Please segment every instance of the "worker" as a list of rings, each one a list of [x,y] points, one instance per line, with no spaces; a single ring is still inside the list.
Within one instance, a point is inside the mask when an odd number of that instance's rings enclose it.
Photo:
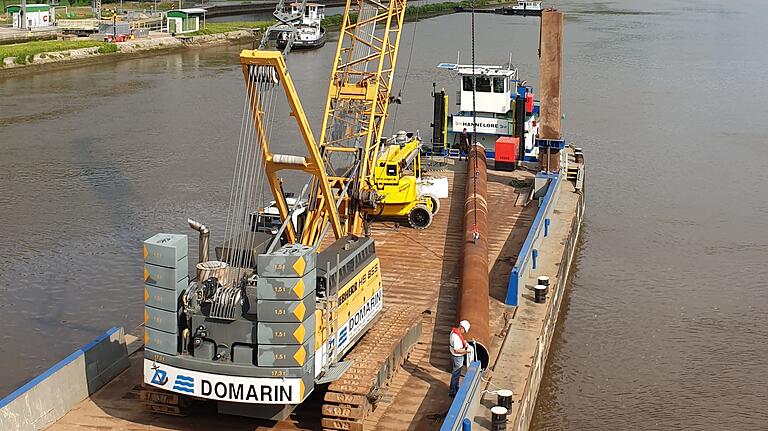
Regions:
[[[470,329],[470,323],[466,320],[462,320],[457,327],[452,329],[450,335],[450,349],[452,370],[448,396],[453,397],[457,394],[459,387],[459,380],[466,355],[471,353],[472,349],[467,342],[464,336]]]
[[[468,154],[470,143],[470,138],[466,128],[464,128],[460,135],[459,144],[459,160],[461,161],[463,156],[468,158]]]

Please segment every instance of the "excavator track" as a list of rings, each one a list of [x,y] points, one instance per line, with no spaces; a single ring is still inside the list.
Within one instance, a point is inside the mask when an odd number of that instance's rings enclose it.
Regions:
[[[155,388],[146,384],[142,384],[139,390],[139,399],[143,402],[145,411],[161,414],[177,416],[188,416],[193,400],[187,396]]]
[[[365,427],[365,419],[376,407],[378,401],[386,390],[389,383],[420,338],[422,330],[422,317],[415,307],[406,306],[388,308],[382,315],[378,323],[371,328],[352,351],[344,359],[353,363],[339,379],[329,384],[322,407],[321,427],[325,430],[363,431]]]

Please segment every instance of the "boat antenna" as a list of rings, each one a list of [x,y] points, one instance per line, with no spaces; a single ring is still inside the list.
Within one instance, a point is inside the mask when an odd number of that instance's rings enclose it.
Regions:
[[[512,70],[512,63],[511,65],[512,58],[512,54],[510,51],[509,56],[508,69]]]

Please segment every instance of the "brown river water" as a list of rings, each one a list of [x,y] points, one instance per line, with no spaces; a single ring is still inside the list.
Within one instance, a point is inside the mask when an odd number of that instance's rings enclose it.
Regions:
[[[600,2],[578,0],[554,2],[567,13],[563,104],[566,139],[584,148],[588,164],[588,200],[584,234],[538,402],[533,430],[663,430],[768,429],[768,153],[764,150],[768,135],[768,3],[762,1],[666,0]],[[202,220],[213,228],[214,242],[221,240],[244,99],[237,54],[242,47],[220,47],[111,62],[0,80],[0,397],[14,389],[114,324],[132,328],[141,323],[141,241],[159,231],[191,233],[185,224],[187,215]],[[402,91],[404,103],[392,110],[387,130],[418,130],[429,136],[432,82],[453,96],[458,85],[451,73],[434,68],[438,62],[469,61],[469,15],[459,13],[405,25],[395,91]],[[477,15],[477,63],[507,64],[510,54],[526,80],[537,83],[538,19]],[[318,128],[335,43],[320,50],[290,54],[289,66],[312,125]],[[283,118],[276,126],[289,137],[290,123]]]

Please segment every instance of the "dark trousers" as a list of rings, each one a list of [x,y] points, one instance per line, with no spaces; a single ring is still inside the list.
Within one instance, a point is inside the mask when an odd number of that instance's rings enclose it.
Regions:
[[[449,396],[453,397],[456,395],[459,389],[459,383],[462,369],[464,361],[464,356],[455,356],[451,355],[451,362],[452,370],[450,383],[449,390]]]

